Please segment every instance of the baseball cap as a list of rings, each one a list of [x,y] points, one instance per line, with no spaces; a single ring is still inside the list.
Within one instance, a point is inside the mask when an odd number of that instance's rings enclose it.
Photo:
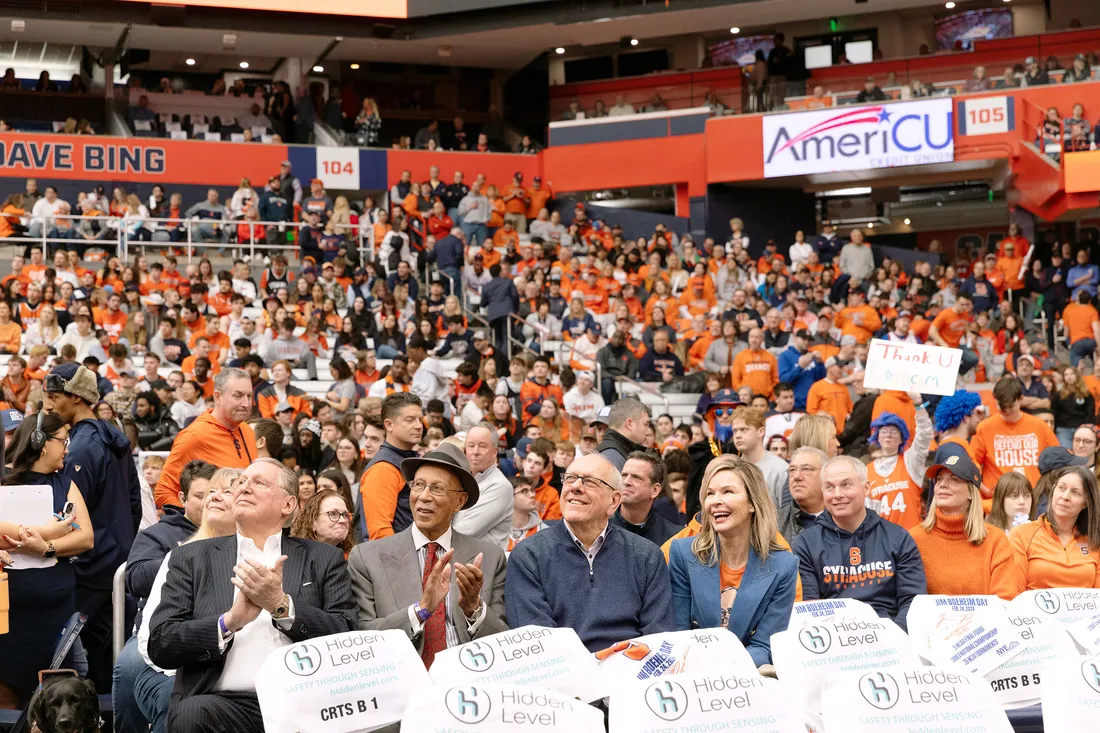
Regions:
[[[23,414],[19,410],[13,409],[0,410],[0,417],[2,420],[4,432],[7,433],[14,431],[23,422],[24,418]]]
[[[582,441],[585,440],[591,440],[595,441],[597,437],[596,431],[593,423],[582,428],[580,437]]]
[[[903,310],[897,313],[896,318],[912,318],[912,312],[908,310]]]
[[[318,178],[314,178],[310,180],[310,185],[314,184],[314,183],[323,185],[323,181],[320,181],[322,180]]]
[[[119,372],[119,377],[126,376],[133,378],[135,377],[135,373],[131,370],[127,369],[123,369],[123,370]]]
[[[279,413],[289,411],[293,411],[293,407],[285,401],[280,401],[276,406],[275,413]]]
[[[1064,447],[1057,446],[1044,449],[1040,454],[1038,462],[1038,469],[1041,475],[1054,470],[1070,466],[1087,465],[1088,459],[1076,456]]]
[[[167,390],[172,389],[170,384],[166,380],[162,379],[157,379],[149,384],[150,388],[154,390]]]
[[[601,408],[594,419],[588,424],[591,426],[599,424],[608,425],[608,422],[611,411],[611,406],[606,406]]]
[[[483,261],[484,259],[483,255],[480,253],[478,253],[474,255],[474,261],[476,262]]]
[[[585,370],[575,372],[575,377],[578,379],[583,378],[581,377],[594,381],[594,377],[593,372]]]
[[[587,331],[594,333],[598,338],[602,333],[602,328],[599,323],[593,322],[588,326]]]
[[[1025,64],[1035,64],[1036,60],[1034,56],[1027,56],[1025,60]]]
[[[946,470],[965,481],[977,485],[981,485],[981,472],[971,458],[965,446],[955,443],[944,443],[936,452],[935,464],[927,468],[925,474],[926,478],[934,479],[941,470]]]
[[[810,333],[807,329],[800,329],[794,333],[795,338],[801,338],[809,340],[813,338]]]
[[[478,340],[488,340],[486,333],[480,330],[473,333],[473,340],[477,341]]]
[[[835,356],[829,356],[825,361],[825,367],[829,368],[840,365],[840,360]]]

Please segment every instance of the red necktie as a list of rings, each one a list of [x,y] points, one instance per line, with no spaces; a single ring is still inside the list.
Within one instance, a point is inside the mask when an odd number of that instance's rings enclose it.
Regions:
[[[442,651],[447,647],[445,620],[445,599],[434,609],[432,614],[423,626],[423,645],[421,655],[426,667],[430,668],[437,653]],[[439,545],[434,542],[429,542],[426,547],[426,553],[422,581],[422,587],[427,581],[429,576],[437,561],[437,549]]]

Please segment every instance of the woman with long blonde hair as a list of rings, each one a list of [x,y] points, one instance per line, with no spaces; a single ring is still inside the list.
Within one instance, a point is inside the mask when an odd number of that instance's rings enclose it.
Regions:
[[[762,473],[755,465],[731,455],[723,455],[711,461],[705,470],[700,489],[700,530],[696,536],[673,539],[669,552],[669,571],[677,629],[725,627],[738,636],[758,667],[771,663],[770,640],[772,635],[787,628],[799,588],[798,558],[777,544],[777,514]]]
[[[1016,595],[1012,549],[1004,532],[985,522],[980,491],[981,472],[971,459],[965,446],[946,444],[943,450],[949,454],[942,462],[928,468],[924,476],[933,480],[933,491],[927,515],[923,522],[909,530],[921,554],[927,581],[928,593],[948,595],[997,595],[1009,601]]]
[[[41,309],[36,323],[24,333],[23,342],[24,353],[30,353],[31,348],[40,344],[51,348],[51,353],[56,351],[56,347],[63,334],[58,324],[56,310],[48,304]]]
[[[827,458],[832,458],[837,455],[839,447],[835,422],[829,417],[821,415],[804,415],[797,420],[791,434],[788,449],[789,454],[793,455],[799,448],[807,446],[816,448],[825,452]]]

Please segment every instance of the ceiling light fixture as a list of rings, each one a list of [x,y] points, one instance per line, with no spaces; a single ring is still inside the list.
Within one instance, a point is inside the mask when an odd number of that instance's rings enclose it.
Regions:
[[[736,34],[740,33],[740,28],[735,26],[730,28],[730,33],[732,34]]]
[[[956,3],[952,1],[949,0],[949,1],[945,3],[945,8],[948,9],[953,9],[956,7]]]
[[[238,66],[242,69],[248,69],[250,64],[246,61],[241,61]]]
[[[320,65],[316,65],[312,67],[312,71],[315,73],[323,73],[324,71],[324,67]]]
[[[353,63],[348,67],[352,70],[359,70],[361,66],[357,63]]]
[[[873,222],[869,222],[867,226],[868,229],[872,229],[874,228],[874,224]]]
[[[907,218],[904,219],[904,223],[907,227],[908,226],[911,224],[911,219],[907,217]]]
[[[632,46],[636,46],[639,44],[639,40],[633,37],[630,41],[630,45]]]
[[[566,50],[564,47],[558,47],[555,49],[555,53],[559,55],[564,55]]]
[[[196,64],[196,60],[193,58],[187,58],[185,61],[186,65],[190,66],[194,66]]]

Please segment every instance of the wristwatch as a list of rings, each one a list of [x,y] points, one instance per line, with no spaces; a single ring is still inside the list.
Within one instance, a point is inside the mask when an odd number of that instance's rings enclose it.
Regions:
[[[283,598],[271,613],[272,620],[281,620],[286,618],[289,616],[290,606],[290,596],[285,594]]]
[[[42,555],[44,558],[53,559],[56,555],[56,551],[53,541],[46,542],[46,548]]]

